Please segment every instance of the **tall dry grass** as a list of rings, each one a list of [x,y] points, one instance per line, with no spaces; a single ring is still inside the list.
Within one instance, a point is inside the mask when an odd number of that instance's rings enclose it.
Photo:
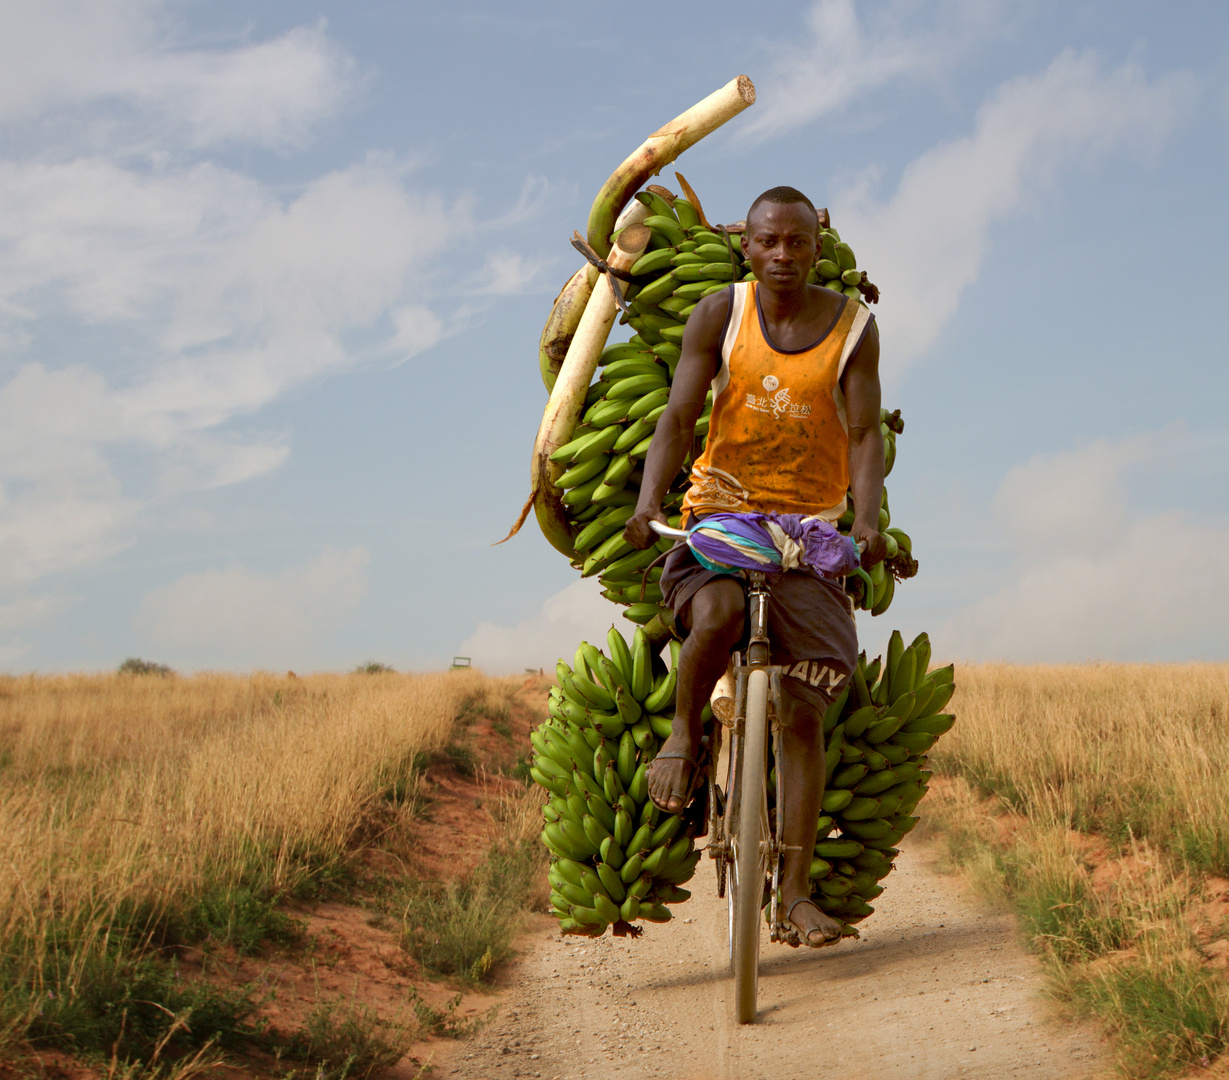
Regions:
[[[336,871],[377,807],[384,813],[405,794],[418,756],[446,746],[457,717],[492,692],[493,682],[475,671],[424,675],[365,674],[295,677],[204,675],[189,678],[125,675],[0,678],[0,1037],[19,1038],[46,1023],[49,1012],[63,1018],[69,996],[81,998],[90,979],[134,979],[142,950],[190,934],[193,920],[208,919],[210,898],[242,897],[258,907]]]
[[[952,707],[959,717],[956,726],[937,745],[931,759],[946,773],[959,775],[1032,819],[1105,835],[1119,844],[1142,838],[1201,867],[1229,875],[1229,664],[1141,665],[1103,665],[1051,666],[961,665]]]
[[[1115,1037],[1121,1070],[1129,1076],[1171,1076],[1191,1066],[1205,1066],[1229,1048],[1229,979],[1209,961],[1229,940],[1229,923],[1209,900],[1210,875],[1229,875],[1229,664],[1178,665],[959,666],[952,707],[959,720],[930,755],[940,780],[922,805],[923,826],[942,831],[953,857],[985,891],[1011,902],[1048,965],[1053,993],[1079,1012],[1099,1018]]]

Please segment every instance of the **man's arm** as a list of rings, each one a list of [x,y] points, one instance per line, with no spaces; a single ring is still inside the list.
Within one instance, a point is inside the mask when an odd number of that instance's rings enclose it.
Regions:
[[[651,520],[665,521],[660,503],[691,448],[696,424],[719,364],[721,331],[729,308],[729,292],[723,290],[700,301],[687,321],[679,360],[671,386],[667,407],[656,427],[646,460],[643,479],[635,513],[625,528],[624,535],[628,542],[641,549],[651,546],[658,538],[648,525]]]
[[[881,394],[878,370],[879,341],[874,322],[843,373],[841,381],[846,403],[846,413],[849,430],[849,449],[851,488],[855,511],[852,536],[866,543],[861,565],[869,568],[886,556],[885,542],[878,530],[878,516],[882,500],[884,457],[882,433],[880,428]]]

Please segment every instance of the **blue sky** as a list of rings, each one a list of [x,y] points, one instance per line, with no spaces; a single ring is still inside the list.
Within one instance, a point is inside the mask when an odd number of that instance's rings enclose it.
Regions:
[[[763,188],[790,182],[824,205],[879,287],[885,402],[907,420],[889,487],[894,521],[913,535],[921,569],[884,616],[859,625],[872,653],[892,629],[931,632],[937,657],[1034,661],[1224,659],[1229,652],[1228,369],[1222,326],[1229,236],[1229,15],[1223,5],[1107,2],[838,0],[750,9],[735,3],[598,5],[8,0],[0,49],[0,671],[107,669],[133,654],[191,669],[344,669],[373,658],[406,670],[437,667],[459,652],[495,671],[544,666],[605,629],[615,612],[532,529],[494,549],[527,496],[529,453],[546,395],[536,372],[536,340],[556,292],[578,263],[567,241],[606,175],[651,131],[739,73],[755,80],[758,103],[678,161],[713,217],[733,221]]]

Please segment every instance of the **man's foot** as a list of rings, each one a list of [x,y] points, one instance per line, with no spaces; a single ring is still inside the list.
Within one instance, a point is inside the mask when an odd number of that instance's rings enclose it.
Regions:
[[[691,799],[700,773],[696,757],[696,749],[690,738],[675,732],[668,737],[647,771],[648,794],[653,803],[662,811],[673,814],[681,811]]]
[[[841,936],[841,924],[826,914],[808,897],[802,896],[788,905],[786,918],[798,931],[804,944],[813,947],[820,947],[838,942]]]

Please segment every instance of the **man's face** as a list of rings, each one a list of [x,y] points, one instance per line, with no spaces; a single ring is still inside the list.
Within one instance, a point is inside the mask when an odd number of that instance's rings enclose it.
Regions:
[[[805,203],[780,203],[764,202],[757,205],[749,218],[742,242],[742,250],[759,282],[772,289],[794,289],[804,284],[817,252],[817,218]]]

